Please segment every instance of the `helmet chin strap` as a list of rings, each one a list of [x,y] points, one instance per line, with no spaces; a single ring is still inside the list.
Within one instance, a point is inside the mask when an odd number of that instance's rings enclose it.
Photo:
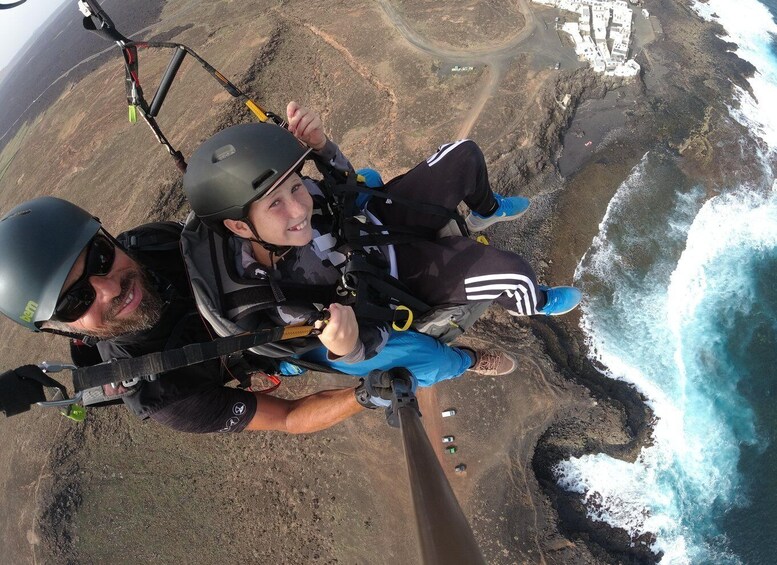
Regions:
[[[56,335],[62,336],[67,338],[80,340],[91,345],[99,339],[82,333],[64,331],[58,329],[42,327],[40,330],[41,332],[50,333]]]
[[[248,240],[258,244],[270,253],[270,258],[271,266],[274,270],[276,263],[275,258],[282,259],[292,248],[292,246],[280,246],[268,243],[261,239],[257,232],[257,231],[250,218],[246,217],[242,221],[248,225],[254,237]]]

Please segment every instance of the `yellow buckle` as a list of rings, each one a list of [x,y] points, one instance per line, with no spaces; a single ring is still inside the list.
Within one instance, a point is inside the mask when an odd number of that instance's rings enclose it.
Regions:
[[[489,241],[486,236],[481,234],[476,237],[476,241],[480,243],[485,245],[489,245]]]
[[[395,310],[395,312],[400,311],[407,311],[407,319],[404,325],[400,327],[397,325],[396,321],[392,321],[392,328],[397,331],[401,332],[409,329],[413,322],[413,314],[411,310],[407,307],[403,305],[398,305]]]

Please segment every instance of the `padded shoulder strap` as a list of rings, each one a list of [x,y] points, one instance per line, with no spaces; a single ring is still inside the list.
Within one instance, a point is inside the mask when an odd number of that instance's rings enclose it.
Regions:
[[[184,225],[178,222],[166,221],[163,222],[155,222],[139,226],[131,230],[119,234],[116,239],[127,249],[142,251],[168,251],[178,248],[181,233]]]

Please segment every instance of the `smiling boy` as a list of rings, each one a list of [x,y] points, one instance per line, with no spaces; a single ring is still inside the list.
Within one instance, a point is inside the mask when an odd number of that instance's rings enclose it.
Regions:
[[[257,353],[278,358],[312,360],[351,374],[400,364],[409,368],[424,386],[461,373],[462,365],[429,362],[428,355],[448,356],[458,348],[445,348],[415,332],[396,332],[378,313],[386,305],[368,303],[376,296],[392,292],[385,285],[406,289],[433,307],[499,303],[515,315],[562,314],[576,307],[581,293],[572,287],[542,287],[527,262],[516,254],[480,244],[466,237],[421,238],[398,245],[355,245],[347,241],[332,210],[338,206],[326,184],[301,176],[302,165],[313,153],[319,162],[346,175],[355,175],[351,165],[325,133],[319,115],[293,101],[287,106],[288,130],[269,123],[245,124],[224,129],[203,143],[191,157],[183,186],[194,212],[184,232],[183,244],[200,308],[222,336],[267,326],[301,323],[316,311],[327,308],[332,316],[317,340],[302,341],[280,350],[275,346],[255,349]],[[482,230],[498,222],[515,220],[529,207],[527,198],[498,196],[490,190],[482,154],[473,142],[465,140],[447,145],[410,172],[388,183],[383,189],[388,198],[376,198],[356,212],[368,224],[413,225],[437,233],[463,199],[472,210],[466,221],[471,230]],[[487,374],[507,374],[515,367],[515,360],[502,351],[466,351],[468,369]],[[381,278],[380,290],[362,286],[360,291],[349,287],[354,257],[367,263],[372,279]],[[273,291],[261,301],[250,297],[250,286]],[[445,211],[445,217],[426,213],[430,203]]]

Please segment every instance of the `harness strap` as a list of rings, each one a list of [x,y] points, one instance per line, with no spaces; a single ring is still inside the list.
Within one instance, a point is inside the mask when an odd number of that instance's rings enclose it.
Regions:
[[[339,234],[350,245],[361,247],[375,245],[396,245],[436,239],[435,231],[416,227],[390,225],[374,226],[354,221],[354,214],[358,213],[357,198],[360,194],[397,203],[421,212],[455,221],[463,233],[467,233],[467,228],[458,212],[439,205],[418,201],[390,193],[391,181],[381,189],[370,188],[358,182],[356,174],[349,174],[335,170],[323,163],[318,159],[314,159],[317,166],[323,177],[323,187],[331,199],[337,202],[334,218],[334,232]]]
[[[116,238],[126,249],[137,249],[143,251],[170,251],[179,247],[179,242],[182,229],[182,225],[175,222],[155,222],[157,223],[147,224],[139,228],[122,233]]]
[[[371,299],[371,294],[378,293],[383,296],[389,298],[392,303],[406,307],[404,311],[411,310],[407,313],[405,322],[412,317],[413,313],[423,314],[431,309],[429,305],[414,296],[404,284],[381,269],[369,263],[366,258],[358,254],[352,254],[346,264],[343,277],[347,281],[355,282],[356,292],[356,302],[354,306],[357,316],[379,321],[388,321],[393,323],[397,322],[397,310],[389,307],[377,306]]]
[[[251,305],[250,312],[274,308],[280,305],[269,285],[257,285],[250,287],[244,288],[225,294],[221,299],[222,308],[227,311],[249,304]],[[333,292],[331,286],[313,285],[307,285],[302,288],[279,285],[283,292],[285,298],[281,303],[285,305],[292,305],[296,304],[308,306],[312,303],[328,306],[333,298]]]
[[[74,388],[76,392],[107,384],[131,380],[140,377],[146,377],[182,368],[269,343],[311,335],[315,335],[316,329],[311,326],[279,327],[243,335],[219,338],[212,341],[192,344],[176,349],[151,353],[133,358],[116,359],[93,366],[73,369]]]
[[[306,360],[294,357],[288,357],[280,359],[282,360],[302,368],[323,373],[347,374],[339,370],[329,366]]]
[[[354,220],[343,222],[343,236],[349,245],[356,247],[377,246],[393,244],[398,245],[406,243],[414,243],[420,241],[428,241],[434,239],[434,231],[410,226],[390,226],[366,224]]]

